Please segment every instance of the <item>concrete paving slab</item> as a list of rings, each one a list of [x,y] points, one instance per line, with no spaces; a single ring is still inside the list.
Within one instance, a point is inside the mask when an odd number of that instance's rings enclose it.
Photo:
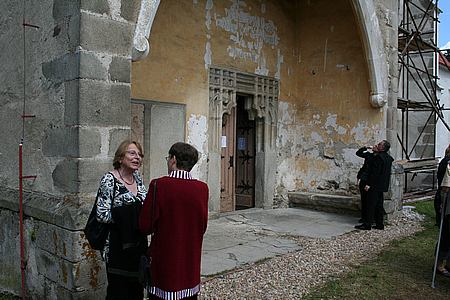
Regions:
[[[295,251],[300,251],[301,247],[294,241],[285,236],[297,236],[317,238],[330,238],[344,234],[353,230],[358,218],[354,217],[299,208],[287,208],[270,210],[252,209],[223,214],[217,218],[209,221],[203,244],[202,261],[202,276],[210,276],[230,270],[265,259]]]

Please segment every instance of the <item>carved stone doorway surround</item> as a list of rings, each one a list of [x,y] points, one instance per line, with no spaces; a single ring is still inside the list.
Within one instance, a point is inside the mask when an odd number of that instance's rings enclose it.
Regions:
[[[256,148],[255,171],[255,207],[264,208],[272,208],[275,184],[276,158],[277,116],[279,88],[279,83],[277,79],[222,68],[212,67],[209,70],[209,145],[208,184],[210,188],[210,210],[218,213],[220,209],[221,151],[222,119],[224,114],[229,114],[232,108],[237,105],[236,98],[237,93],[247,95],[244,109],[248,112],[249,120],[256,120]]]

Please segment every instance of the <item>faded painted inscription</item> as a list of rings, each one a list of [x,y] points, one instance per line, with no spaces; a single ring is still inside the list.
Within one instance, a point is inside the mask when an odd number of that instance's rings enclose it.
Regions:
[[[244,11],[248,5],[243,1],[237,0],[233,0],[231,7],[225,10],[225,16],[216,15],[216,26],[223,29],[231,34],[229,39],[234,43],[227,48],[227,50],[229,55],[234,58],[248,59],[256,63],[260,63],[261,52],[264,45],[268,45],[274,47],[278,45],[279,39],[277,32],[277,28],[272,21],[271,21],[259,16],[251,15]]]

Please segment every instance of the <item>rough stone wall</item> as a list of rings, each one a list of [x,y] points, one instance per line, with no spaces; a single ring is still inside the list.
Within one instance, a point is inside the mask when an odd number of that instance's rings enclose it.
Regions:
[[[102,297],[104,282],[103,264],[95,252],[90,250],[83,236],[82,231],[97,188],[100,176],[111,167],[111,158],[118,143],[130,134],[130,86],[131,48],[138,1],[103,0],[99,1],[44,0],[40,1],[4,1],[0,2],[1,20],[0,35],[3,70],[0,74],[1,85],[0,124],[5,130],[0,166],[0,224],[2,228],[2,243],[0,250],[0,290],[20,294],[18,191],[18,145],[22,135],[23,81],[24,77],[22,19],[40,28],[26,28],[25,44],[26,114],[36,116],[25,120],[24,141],[24,175],[36,175],[36,180],[25,180],[24,208],[25,220],[26,278],[28,294],[35,298],[48,299],[89,299]]]
[[[391,154],[395,159],[399,159],[401,156],[401,149],[397,141],[397,136],[400,112],[397,109],[398,85],[399,74],[398,59],[398,24],[399,20],[398,13],[398,1],[392,0],[373,0],[376,11],[376,16],[379,24],[386,58],[386,62],[388,70],[388,101],[387,106],[385,109],[384,125],[385,129],[384,137],[391,142]]]

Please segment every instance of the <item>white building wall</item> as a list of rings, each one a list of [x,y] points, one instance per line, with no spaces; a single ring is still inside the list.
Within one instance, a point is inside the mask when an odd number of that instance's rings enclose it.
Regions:
[[[440,80],[439,81],[439,85],[442,89],[438,94],[440,101],[440,105],[444,105],[445,108],[450,109],[450,72],[445,66],[441,65],[439,71]],[[444,125],[441,121],[438,121],[436,128],[436,156],[443,157],[445,152],[446,147],[450,144],[450,132]],[[445,121],[450,127],[450,110],[444,110],[443,112]]]

